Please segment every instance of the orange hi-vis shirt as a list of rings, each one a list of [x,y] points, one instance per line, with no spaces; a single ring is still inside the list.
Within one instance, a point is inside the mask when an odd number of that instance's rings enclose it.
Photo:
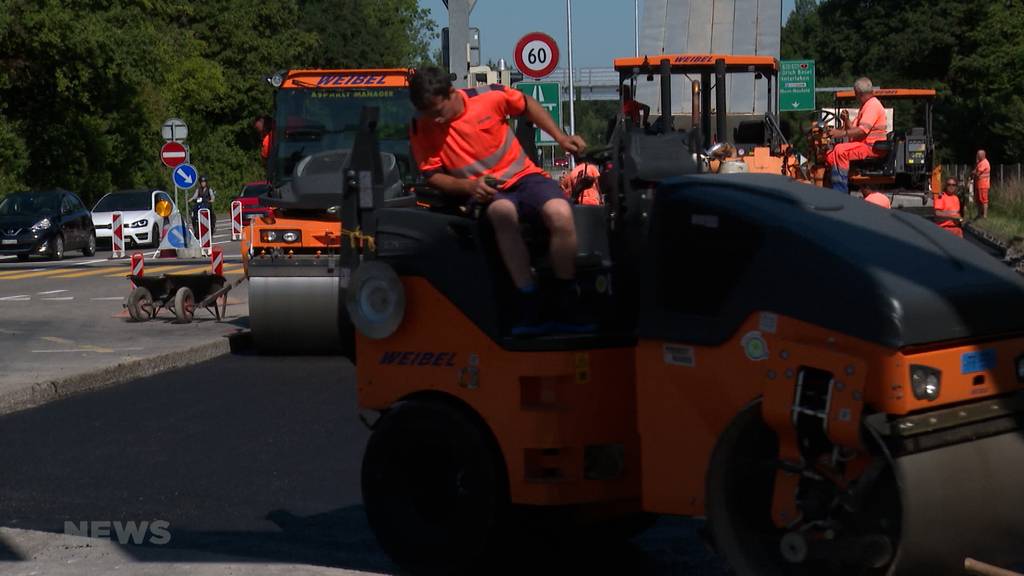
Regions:
[[[870,144],[879,141],[886,140],[887,134],[887,121],[884,107],[877,97],[872,97],[862,105],[852,125],[863,129],[867,135],[863,142]]]
[[[955,195],[951,195],[943,194],[936,198],[934,202],[934,210],[937,212],[948,211],[955,212],[959,217],[960,213],[960,203],[959,198]],[[946,228],[954,228],[958,226],[955,222],[947,220],[938,222],[940,226]]]
[[[547,174],[530,159],[521,147],[508,123],[508,116],[519,116],[526,111],[526,99],[522,92],[495,85],[456,90],[456,96],[463,99],[464,113],[447,123],[438,123],[423,117],[414,118],[410,136],[413,155],[425,179],[436,173],[444,173],[457,177],[475,179],[486,176],[496,178],[499,189],[507,189],[524,176],[531,174]]]
[[[991,170],[989,161],[986,158],[977,163],[976,168],[977,173],[976,182],[976,186],[979,188],[983,188],[988,189],[990,186],[990,182]]]

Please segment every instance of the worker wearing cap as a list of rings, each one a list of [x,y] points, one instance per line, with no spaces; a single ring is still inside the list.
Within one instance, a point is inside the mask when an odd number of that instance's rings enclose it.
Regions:
[[[564,173],[559,182],[566,197],[572,202],[583,205],[598,205],[602,204],[600,191],[598,182],[600,175],[599,169],[595,164],[587,162],[580,162],[572,171]]]
[[[961,218],[961,210],[960,201],[957,193],[958,183],[955,178],[948,178],[945,183],[944,189],[940,195],[936,197],[934,204],[935,216],[939,217],[938,224],[950,232],[962,238],[963,234],[961,228],[957,220],[951,220]]]
[[[988,209],[991,169],[990,164],[986,157],[986,150],[978,150],[976,156],[976,166],[972,174],[974,181],[975,199],[978,204],[981,218],[987,218],[987,213]]]
[[[634,99],[631,88],[632,87],[623,85],[621,89],[622,93],[622,113],[636,126],[648,127],[649,121],[650,107]]]
[[[887,122],[884,108],[879,100],[873,95],[874,89],[870,79],[863,77],[856,80],[854,87],[855,94],[861,105],[858,114],[849,128],[835,128],[830,131],[831,138],[847,138],[847,142],[837,144],[826,154],[826,162],[831,168],[831,183],[833,189],[848,193],[848,174],[851,160],[859,160],[876,156],[871,146],[876,142],[887,140]]]
[[[413,154],[428,185],[444,193],[461,197],[486,208],[486,214],[494,227],[498,246],[510,275],[518,291],[518,317],[511,333],[518,336],[534,335],[550,331],[588,332],[596,328],[583,320],[575,278],[576,234],[571,208],[558,184],[533,162],[521,147],[509,125],[508,116],[521,116],[552,136],[565,151],[576,154],[586,146],[581,137],[564,134],[537,101],[519,91],[498,84],[458,90],[452,86],[449,74],[434,66],[415,72],[410,79],[410,99],[419,113],[412,123],[410,137]],[[543,318],[541,297],[531,269],[528,250],[519,228],[520,219],[542,223],[550,233],[550,256],[556,279],[559,316],[553,324]]]

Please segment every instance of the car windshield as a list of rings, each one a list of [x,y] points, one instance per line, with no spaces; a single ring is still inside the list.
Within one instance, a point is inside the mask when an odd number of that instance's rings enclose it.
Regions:
[[[19,193],[6,196],[0,204],[0,216],[33,216],[57,211],[60,204],[60,195],[52,193]]]
[[[147,191],[139,192],[122,192],[109,194],[103,197],[94,207],[93,212],[136,211],[141,211],[150,210],[152,206],[152,193]]]
[[[256,185],[248,185],[243,189],[242,196],[247,198],[252,197],[257,197],[267,193],[271,190],[271,186],[267,184],[258,184]]]
[[[275,130],[276,152],[274,171],[275,182],[279,184],[291,178],[297,164],[305,157],[322,151],[352,148],[363,106],[378,107],[380,112],[377,133],[381,151],[395,154],[403,180],[411,182],[413,175],[408,135],[408,126],[414,114],[414,109],[409,99],[408,88],[348,89],[286,89],[278,91],[276,105],[276,126]]]

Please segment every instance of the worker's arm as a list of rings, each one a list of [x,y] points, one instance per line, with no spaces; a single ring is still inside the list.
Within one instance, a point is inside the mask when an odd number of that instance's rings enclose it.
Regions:
[[[486,184],[485,178],[472,179],[455,177],[445,173],[435,173],[427,178],[426,182],[429,186],[449,195],[465,198],[473,198],[484,203],[497,193],[496,189]]]
[[[839,129],[841,128],[832,129],[830,133],[831,137],[836,138],[848,138],[851,140],[861,140],[866,137],[867,133],[864,129],[858,126],[847,129]]]
[[[580,137],[576,135],[567,135],[556,125],[553,119],[547,111],[534,99],[528,95],[524,95],[526,102],[526,108],[523,115],[531,122],[539,128],[553,137],[558,144],[566,151],[572,153],[577,153],[583,150],[586,146],[586,142]]]
[[[642,123],[645,127],[649,124],[650,106],[646,105],[647,104],[640,103],[641,112],[642,116]]]

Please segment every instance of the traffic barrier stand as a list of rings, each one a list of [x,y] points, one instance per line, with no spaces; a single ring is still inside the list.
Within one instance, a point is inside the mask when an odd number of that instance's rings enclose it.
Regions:
[[[130,276],[144,276],[144,255],[140,252],[136,252],[131,255],[131,271]],[[130,281],[133,291],[136,287],[135,281]]]
[[[218,246],[214,246],[211,251],[211,273],[215,275],[223,275],[223,250]]]
[[[203,208],[198,211],[199,215],[200,248],[203,255],[210,255],[212,242],[210,224],[210,210]]]
[[[111,225],[112,227],[112,258],[121,258],[125,257],[123,230],[123,220],[121,212],[113,212]]]
[[[243,235],[242,210],[242,206],[241,202],[236,200],[231,202],[232,230],[231,237],[233,241],[242,239]]]

